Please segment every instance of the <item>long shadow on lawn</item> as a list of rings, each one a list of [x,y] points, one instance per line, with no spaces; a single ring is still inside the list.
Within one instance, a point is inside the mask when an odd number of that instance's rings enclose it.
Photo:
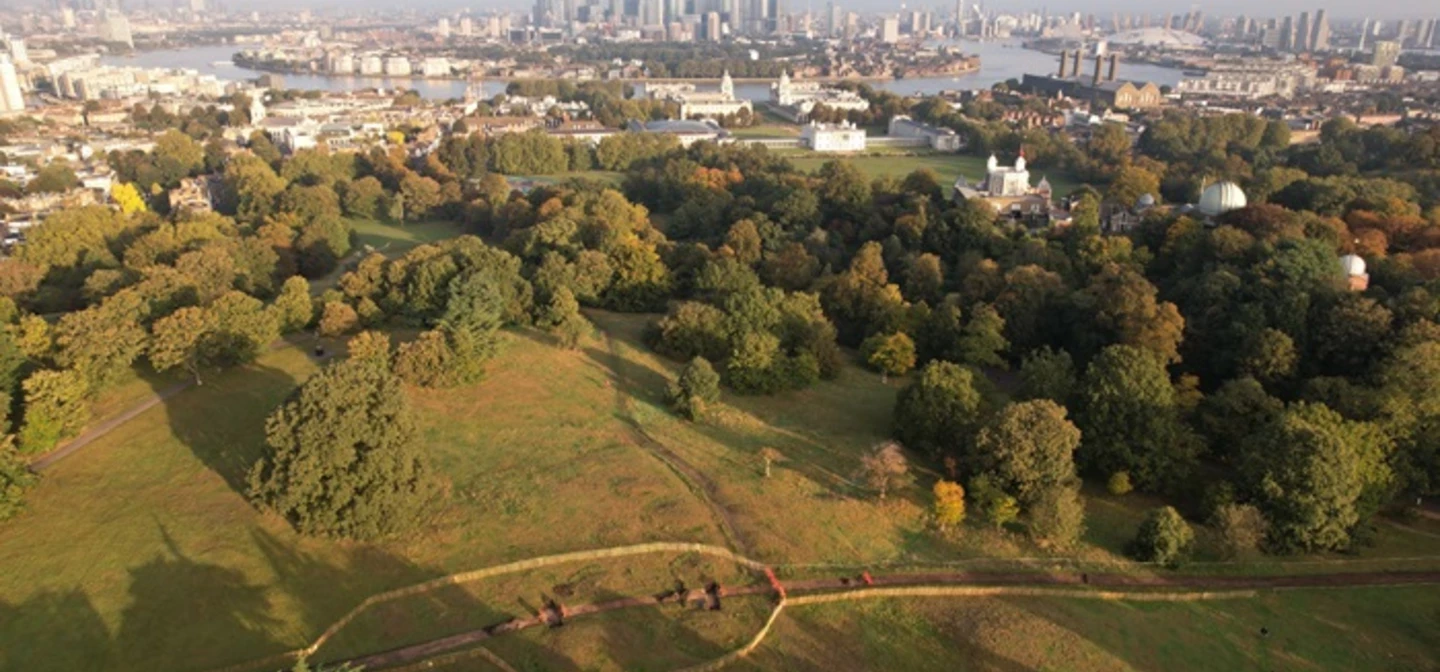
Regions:
[[[283,647],[270,633],[279,623],[271,616],[266,587],[249,582],[241,571],[197,561],[180,550],[163,528],[159,529],[166,545],[165,552],[129,570],[129,604],[120,615],[120,625],[113,636],[86,594],[79,590],[47,591],[16,605],[0,604],[0,641],[12,642],[0,647],[0,669],[30,672],[88,670],[132,671],[190,669],[221,662],[210,657],[217,649],[274,653]],[[203,620],[203,630],[188,628]]]
[[[267,416],[299,383],[291,374],[275,368],[253,364],[213,376],[213,380],[170,398],[165,403],[172,433],[212,470],[222,477],[231,488],[244,496],[248,472],[262,454]]]

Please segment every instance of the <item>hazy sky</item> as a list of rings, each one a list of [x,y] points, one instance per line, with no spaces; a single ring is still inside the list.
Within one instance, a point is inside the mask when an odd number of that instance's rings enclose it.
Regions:
[[[1324,8],[1331,17],[1342,19],[1368,17],[1377,19],[1440,18],[1440,3],[1435,0],[1271,0],[1262,3],[1251,0],[1220,0],[1198,3],[1181,0],[988,0],[984,5],[1003,11],[1018,11],[1046,8],[1052,13],[1091,12],[1103,16],[1112,12],[1137,13],[1148,12],[1158,15],[1168,12],[1180,13],[1199,8],[1210,16],[1224,16],[1244,13],[1253,17],[1279,16]],[[372,9],[393,8],[398,4],[393,0],[223,0],[229,7],[237,9],[281,10],[300,7]],[[534,5],[532,0],[412,0],[403,5],[423,10],[427,8],[454,10],[470,9],[478,11],[493,9],[525,10]],[[846,9],[867,13],[897,11],[902,4],[893,0],[835,0],[836,4]],[[905,3],[908,7],[926,7],[945,14],[953,12],[954,0],[922,0]],[[830,0],[783,0],[792,11],[803,11],[808,3],[818,14]],[[173,0],[148,0],[153,5],[163,5]],[[142,5],[147,0],[127,0],[127,4]],[[966,0],[969,5],[977,0]]]

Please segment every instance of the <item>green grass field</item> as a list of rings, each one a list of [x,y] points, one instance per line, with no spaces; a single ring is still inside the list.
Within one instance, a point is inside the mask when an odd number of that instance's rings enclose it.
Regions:
[[[795,576],[843,571],[792,567],[798,563],[917,566],[985,558],[1018,559],[1045,555],[1019,534],[969,525],[952,538],[940,538],[926,525],[926,490],[935,478],[931,465],[917,461],[918,483],[880,505],[851,482],[862,450],[887,436],[895,396],[904,384],[853,367],[809,390],[761,398],[726,396],[712,423],[683,423],[665,409],[662,390],[680,365],[652,354],[639,338],[650,317],[591,313],[599,331],[574,352],[556,348],[546,336],[527,330],[508,331],[484,381],[462,390],[411,391],[425,449],[450,490],[449,503],[409,537],[371,545],[301,538],[282,521],[255,511],[243,496],[246,471],[260,453],[265,415],[316,369],[307,342],[271,351],[253,365],[219,374],[137,417],[51,469],[29,497],[30,510],[0,528],[0,671],[204,669],[255,660],[303,645],[368,596],[447,574],[550,554],[651,541],[725,542],[713,510],[694,483],[661,460],[638,438],[641,431],[715,483],[712,499],[728,512],[749,553]],[[936,669],[948,661],[990,669],[1153,669],[1178,660],[1187,668],[1251,669],[1271,663],[1290,669],[1414,669],[1435,647],[1437,590],[1366,590],[1268,592],[1256,601],[1197,606],[1100,604],[1056,598],[890,601],[795,608],[748,665],[766,669]],[[380,651],[531,612],[543,593],[580,603],[668,589],[675,578],[719,577],[729,586],[752,580],[735,568],[683,556],[654,556],[622,562],[579,563],[399,600],[356,619],[320,653],[331,659]],[[643,608],[610,613],[554,630],[536,629],[496,639],[489,647],[519,669],[671,669],[717,656],[746,640],[763,621],[767,600],[747,598],[719,613]],[[1115,561],[1150,499],[1095,496],[1090,499],[1088,559]],[[1374,548],[1344,561],[1435,555],[1440,536],[1431,524],[1408,531],[1386,528]],[[137,376],[104,399],[96,422],[166,380]],[[769,445],[787,457],[764,479],[757,452]],[[1276,637],[1259,643],[1243,638],[1260,622],[1275,623]],[[412,242],[444,230],[406,228]],[[472,660],[445,669],[486,669]]]
[[[461,235],[466,232],[453,221],[437,220],[417,222],[393,222],[351,218],[351,222],[361,247],[368,246],[389,256],[398,255],[420,245]]]
[[[848,160],[873,177],[885,176],[900,179],[917,169],[929,168],[939,176],[942,186],[949,187],[962,173],[974,184],[984,179],[988,157],[960,154],[921,154],[912,156],[892,155],[847,157]],[[1082,183],[1066,172],[1031,169],[1032,184],[1037,184],[1042,177],[1048,178],[1056,195],[1065,195],[1080,187]],[[796,167],[811,172],[817,170],[825,163],[838,158],[816,155],[812,151],[786,155]]]

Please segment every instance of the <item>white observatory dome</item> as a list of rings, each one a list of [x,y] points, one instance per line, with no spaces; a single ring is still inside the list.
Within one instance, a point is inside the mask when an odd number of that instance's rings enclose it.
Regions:
[[[1197,207],[1206,216],[1215,217],[1230,211],[1247,207],[1247,198],[1239,186],[1229,181],[1224,181],[1209,186],[1203,191]]]

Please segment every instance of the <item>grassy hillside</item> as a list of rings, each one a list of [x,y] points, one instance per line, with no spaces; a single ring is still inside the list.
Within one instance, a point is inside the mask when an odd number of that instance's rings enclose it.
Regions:
[[[411,391],[425,448],[451,491],[448,504],[409,537],[375,545],[300,538],[282,520],[259,514],[244,498],[246,472],[260,453],[265,415],[318,368],[305,342],[271,351],[254,365],[220,374],[142,414],[53,467],[31,495],[29,511],[0,528],[0,671],[212,669],[301,647],[371,594],[453,573],[544,555],[657,540],[726,544],[721,522],[733,524],[742,552],[778,566],[784,575],[830,575],[850,569],[796,565],[901,566],[1045,555],[1017,533],[970,526],[948,540],[931,532],[925,514],[934,467],[917,460],[918,484],[879,505],[851,482],[861,451],[887,436],[895,395],[903,385],[853,367],[810,390],[764,398],[727,396],[713,423],[681,422],[664,408],[663,388],[679,366],[646,350],[639,337],[650,317],[593,313],[599,330],[576,351],[561,350],[532,330],[509,331],[484,381],[465,390]],[[1373,669],[1376,658],[1342,654],[1349,641],[1414,662],[1434,647],[1435,590],[1285,592],[1251,604],[1137,607],[1046,599],[863,603],[795,608],[751,665],[771,669],[875,669],[897,660],[910,669],[932,668],[978,648],[947,649],[948,643],[981,637],[997,669],[1155,667],[1162,658],[1145,647],[1163,644],[1211,669],[1240,669],[1269,650],[1306,662],[1300,668]],[[532,613],[546,594],[576,605],[715,579],[734,587],[759,582],[752,572],[690,556],[659,555],[616,562],[579,563],[399,600],[359,617],[320,652],[329,659],[371,653]],[[644,608],[601,614],[558,630],[534,629],[496,639],[489,647],[520,669],[670,669],[718,655],[746,640],[764,620],[768,600],[747,597],[716,613]],[[1089,559],[1116,560],[1150,500],[1094,496],[1090,501]],[[1431,526],[1386,529],[1362,558],[1434,555],[1440,531]],[[171,379],[140,376],[112,392],[100,408],[102,418]],[[1298,625],[1264,645],[1241,639],[1257,620]],[[767,480],[756,455],[762,447],[775,447],[787,457]],[[1264,571],[1340,566],[1269,564]],[[484,669],[472,660],[452,669]],[[1415,614],[1409,625],[1391,614]]]

